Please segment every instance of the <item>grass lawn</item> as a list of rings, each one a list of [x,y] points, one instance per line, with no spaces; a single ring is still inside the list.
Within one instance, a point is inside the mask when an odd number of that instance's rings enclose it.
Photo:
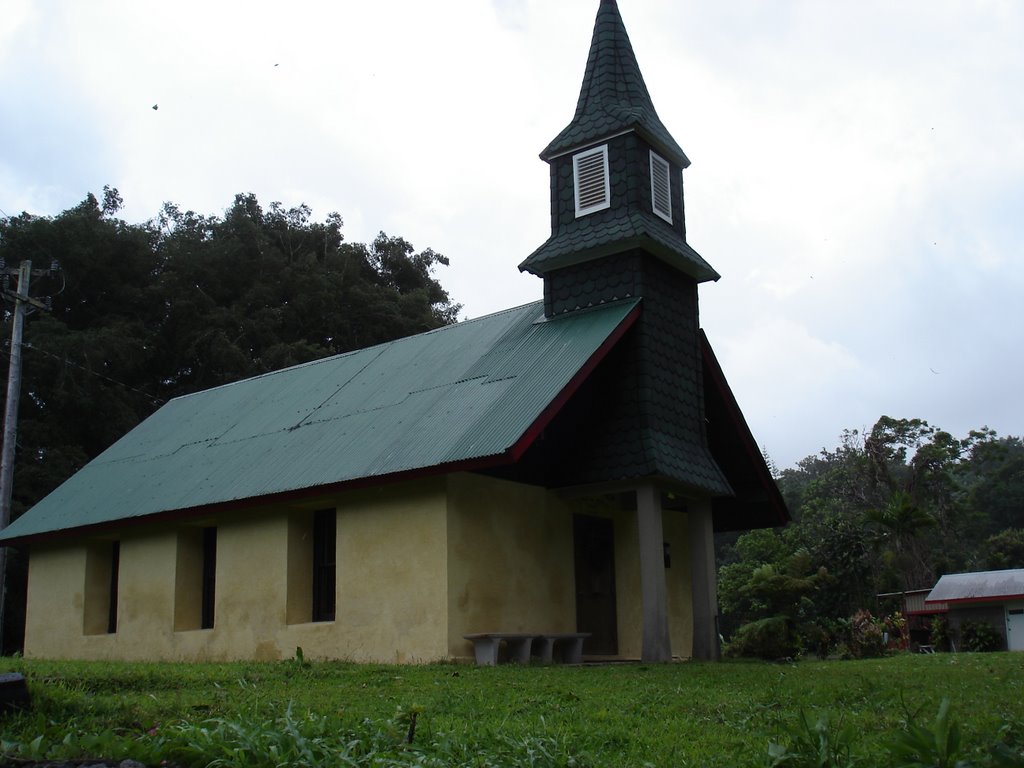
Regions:
[[[220,755],[223,766],[259,764],[249,753],[292,749],[295,739],[317,746],[317,739],[348,741],[350,762],[332,758],[332,765],[742,766],[766,764],[768,741],[783,741],[801,712],[830,714],[832,722],[852,726],[854,754],[868,758],[867,765],[885,765],[885,742],[910,719],[929,727],[945,697],[968,745],[988,745],[1000,737],[1019,745],[1024,737],[1024,653],[904,655],[875,660],[777,664],[732,662],[580,667],[540,666],[479,668],[465,665],[375,666],[340,663],[137,664],[1,660],[0,671],[19,671],[28,678],[34,706],[30,712],[7,715],[0,723],[3,752],[14,757],[132,757],[153,764],[164,758],[182,764],[205,765]],[[247,743],[224,757],[210,746],[230,732]],[[416,724],[411,747],[405,744],[414,712]],[[313,752],[293,764],[314,762]],[[287,764],[283,757],[264,764]]]

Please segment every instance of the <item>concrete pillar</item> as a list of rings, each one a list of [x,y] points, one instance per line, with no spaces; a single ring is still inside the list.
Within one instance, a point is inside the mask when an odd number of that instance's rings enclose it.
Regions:
[[[687,507],[689,548],[691,572],[693,623],[693,634],[692,657],[697,660],[716,661],[721,657],[717,621],[718,616],[717,601],[717,577],[714,551],[711,500],[694,500]]]
[[[671,645],[668,623],[661,497],[660,491],[651,484],[637,487],[636,494],[639,536],[639,551],[643,617],[642,662],[666,662],[671,660]]]

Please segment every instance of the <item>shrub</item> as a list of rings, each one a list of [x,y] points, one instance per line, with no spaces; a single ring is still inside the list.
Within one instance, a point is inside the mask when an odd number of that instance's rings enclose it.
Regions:
[[[889,636],[888,646],[890,649],[907,650],[909,646],[909,630],[907,620],[899,610],[884,618],[884,623]]]
[[[836,645],[836,633],[833,626],[826,621],[806,622],[799,628],[800,642],[801,648],[808,653],[813,652],[820,660],[825,660]]]
[[[934,649],[940,651],[950,651],[950,643],[948,621],[944,615],[938,615],[932,620],[930,634],[930,642]]]
[[[818,618],[801,623],[798,628],[801,646],[805,654],[813,654],[823,661],[834,654],[841,658],[850,656],[848,645],[851,623],[849,619]]]
[[[966,621],[961,626],[962,650],[970,652],[990,652],[1000,650],[1002,643],[1002,638],[1000,634],[991,624],[984,622]]]
[[[885,633],[885,625],[881,620],[874,618],[869,611],[861,609],[850,619],[850,634],[849,649],[854,658],[871,658],[883,656],[886,648]]]
[[[801,653],[800,640],[793,631],[789,620],[784,616],[776,616],[749,623],[740,627],[726,649],[726,655],[734,657],[747,657],[771,660],[796,657]]]

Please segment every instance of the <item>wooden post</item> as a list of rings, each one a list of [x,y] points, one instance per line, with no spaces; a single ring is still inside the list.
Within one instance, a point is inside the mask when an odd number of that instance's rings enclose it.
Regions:
[[[714,551],[711,500],[693,500],[687,508],[693,615],[693,635],[692,658],[699,660],[716,661],[720,659],[720,647],[717,621],[718,617],[717,602],[717,577]]]
[[[10,522],[14,464],[21,381],[22,340],[26,303],[22,297],[27,297],[32,273],[31,261],[25,260],[20,263],[17,293],[12,321],[12,331],[9,369],[3,431],[2,453],[0,457],[0,531],[4,530]],[[0,653],[3,652],[6,592],[7,548],[0,545]]]
[[[652,485],[637,487],[636,494],[638,520],[643,622],[642,649],[642,662],[667,662],[671,660],[671,643],[668,625],[661,496],[659,489]]]

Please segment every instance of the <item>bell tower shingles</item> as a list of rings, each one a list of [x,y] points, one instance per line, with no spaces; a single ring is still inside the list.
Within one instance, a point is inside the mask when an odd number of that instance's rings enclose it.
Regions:
[[[642,297],[642,316],[611,360],[613,384],[600,393],[602,418],[586,425],[579,453],[564,460],[561,485],[658,477],[715,494],[731,494],[729,484],[708,451],[704,416],[697,285],[720,276],[686,241],[682,172],[690,161],[658,117],[642,76],[615,0],[601,0],[576,110],[572,120],[540,154],[550,167],[551,203],[551,237],[519,266],[543,278],[545,315],[553,317],[624,298]],[[607,205],[601,205],[602,182],[607,184]],[[598,204],[580,205],[580,194],[588,195],[585,202]]]

